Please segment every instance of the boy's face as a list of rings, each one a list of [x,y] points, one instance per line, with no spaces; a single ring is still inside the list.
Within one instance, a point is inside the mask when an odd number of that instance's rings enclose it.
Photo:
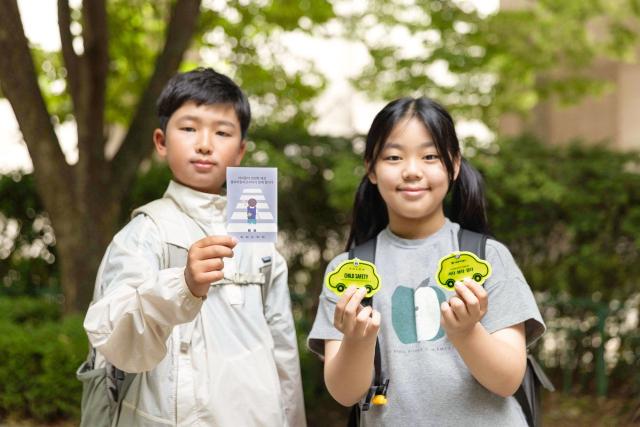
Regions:
[[[166,134],[159,129],[154,131],[154,142],[157,150],[162,158],[166,158],[173,173],[173,177],[176,182],[199,191],[216,194],[220,193],[222,186],[226,179],[226,168],[230,166],[239,166],[246,149],[246,141],[242,140],[241,128],[234,108],[221,105],[197,105],[193,102],[187,102],[174,112],[167,123]]]

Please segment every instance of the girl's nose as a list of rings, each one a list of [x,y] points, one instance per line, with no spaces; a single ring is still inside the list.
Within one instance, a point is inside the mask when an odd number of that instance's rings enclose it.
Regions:
[[[403,171],[402,176],[404,180],[421,179],[423,176],[422,171],[415,161],[410,160],[407,164]]]

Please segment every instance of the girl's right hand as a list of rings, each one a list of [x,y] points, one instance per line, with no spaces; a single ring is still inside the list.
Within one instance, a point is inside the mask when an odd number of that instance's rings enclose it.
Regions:
[[[357,289],[355,285],[351,285],[340,297],[336,305],[334,320],[334,327],[344,335],[344,339],[363,342],[374,341],[377,337],[380,327],[381,316],[379,312],[373,309],[370,306],[364,307],[360,304],[367,292],[366,288]]]

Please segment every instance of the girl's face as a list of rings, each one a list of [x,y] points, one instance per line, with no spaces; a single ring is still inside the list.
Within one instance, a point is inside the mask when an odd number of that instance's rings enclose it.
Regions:
[[[437,151],[433,138],[421,120],[415,117],[400,121],[394,128],[389,137],[382,147],[381,151],[372,171],[368,175],[371,182],[377,185],[380,193],[387,205],[391,225],[398,220],[427,220],[438,217],[444,220],[443,201],[448,191],[449,179],[446,169]],[[456,164],[455,177],[457,177],[459,160]]]

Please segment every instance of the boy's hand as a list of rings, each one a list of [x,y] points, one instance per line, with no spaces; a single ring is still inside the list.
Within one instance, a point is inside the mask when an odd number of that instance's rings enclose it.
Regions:
[[[375,341],[379,331],[381,318],[380,313],[369,306],[364,307],[360,304],[367,292],[367,288],[361,288],[357,290],[356,286],[352,285],[342,294],[336,305],[334,320],[334,325],[340,332],[344,334],[344,339],[350,339],[356,341]]]
[[[465,279],[464,283],[460,282],[455,282],[455,287],[457,295],[453,297],[447,302],[443,302],[441,306],[441,324],[447,335],[463,333],[471,330],[484,316],[488,310],[488,295],[484,288],[470,279]]]
[[[193,295],[201,297],[207,294],[211,284],[222,279],[224,275],[222,271],[224,265],[223,258],[231,258],[234,256],[233,249],[238,242],[236,238],[229,236],[223,235],[221,236],[209,236],[194,243],[189,249],[187,263],[185,270],[185,279],[187,284]]]

